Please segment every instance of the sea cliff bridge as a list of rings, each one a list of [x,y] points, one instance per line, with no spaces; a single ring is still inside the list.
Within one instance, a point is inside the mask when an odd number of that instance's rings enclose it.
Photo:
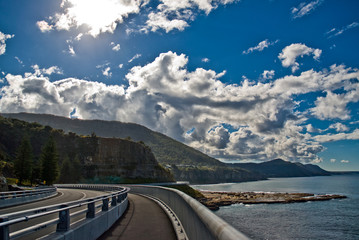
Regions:
[[[0,239],[77,239],[125,239],[167,239],[195,240],[210,239],[231,240],[248,239],[248,237],[238,231],[194,199],[180,191],[174,189],[156,186],[130,185],[126,186],[112,185],[68,184],[64,185],[56,185],[56,187],[36,190],[0,193]]]

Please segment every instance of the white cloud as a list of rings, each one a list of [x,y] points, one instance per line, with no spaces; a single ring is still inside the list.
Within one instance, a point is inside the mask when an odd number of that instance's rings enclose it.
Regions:
[[[19,57],[15,56],[15,58],[18,62],[20,64],[24,66],[23,63],[23,62]]]
[[[319,49],[315,49],[308,47],[304,44],[299,43],[295,43],[285,47],[279,55],[278,57],[281,61],[282,62],[282,66],[286,67],[290,67],[292,68],[292,72],[294,72],[299,69],[299,64],[300,63],[296,62],[297,57],[302,57],[305,55],[313,55],[313,59],[318,60],[322,52],[323,51]]]
[[[112,72],[110,72],[111,68],[110,67],[106,67],[102,72],[103,75],[107,77],[112,77]]]
[[[52,29],[61,30],[69,30],[72,28],[78,28],[81,26],[86,25],[87,29],[86,34],[89,34],[95,37],[101,33],[108,32],[113,33],[116,28],[118,23],[122,23],[130,14],[135,14],[139,13],[141,4],[145,1],[137,0],[119,0],[115,1],[111,0],[94,0],[90,1],[84,0],[63,0],[61,4],[62,11],[49,18],[49,21],[40,20],[37,24],[41,31],[48,31]]]
[[[122,69],[124,65],[123,64],[119,64],[118,66],[121,70]]]
[[[137,54],[133,56],[128,62],[130,63],[136,59],[140,58],[142,55],[141,54]]]
[[[95,37],[102,33],[113,33],[119,24],[122,24],[129,15],[141,14],[141,9],[144,14],[149,14],[145,18],[145,23],[140,27],[142,32],[155,31],[162,29],[168,32],[176,29],[181,31],[188,27],[190,22],[194,20],[198,14],[203,12],[208,14],[219,6],[229,4],[237,0],[183,0],[179,1],[167,0],[161,0],[152,3],[148,0],[93,0],[89,1],[85,0],[62,0],[60,7],[61,11],[56,13],[47,20],[38,21],[37,26],[43,33],[54,29],[59,30],[64,30],[68,31],[75,28],[78,29],[85,25],[83,34],[89,34]],[[132,29],[126,29],[126,32],[129,33],[138,30]]]
[[[331,164],[332,163],[335,163],[336,161],[336,159],[332,159],[334,158],[330,159]]]
[[[333,123],[335,124],[331,124],[329,127],[329,129],[334,129],[338,132],[345,132],[349,131],[349,128],[345,125],[341,123]]]
[[[43,77],[45,75],[60,74],[60,75],[64,73],[63,72],[62,69],[57,66],[52,66],[48,68],[43,68],[41,69],[37,64],[30,66],[33,68],[34,72],[35,73],[25,73],[26,76],[34,76],[32,75],[39,77]]]
[[[3,55],[5,53],[6,49],[6,40],[13,38],[16,35],[5,34],[0,31],[0,55]]]
[[[113,42],[111,42],[110,46],[112,46],[112,50],[115,51],[119,51],[120,49],[120,44],[116,44]]]
[[[300,3],[298,7],[293,7],[291,11],[292,16],[295,20],[295,18],[300,18],[311,13],[313,11],[320,5],[322,4],[324,0],[317,0],[308,3],[304,2]]]
[[[312,113],[318,118],[323,120],[326,119],[340,119],[345,120],[350,118],[349,113],[349,112],[346,108],[348,102],[344,99],[344,95],[342,94],[336,94],[329,91],[325,97],[318,97],[315,103],[316,105],[315,107],[311,109]]]
[[[126,76],[128,83],[127,87],[69,78],[51,82],[49,77],[38,73],[40,67],[34,67],[35,73],[28,73],[23,76],[6,74],[7,85],[1,88],[0,112],[25,112],[49,113],[66,116],[75,109],[78,118],[91,119],[118,120],[125,122],[135,122],[175,138],[218,158],[250,160],[266,160],[279,157],[294,161],[313,162],[321,161],[317,154],[324,149],[321,142],[349,139],[359,139],[359,130],[343,133],[312,136],[309,132],[303,133],[305,128],[309,129],[304,113],[299,112],[293,96],[314,92],[340,89],[346,97],[354,97],[357,87],[353,78],[359,79],[359,70],[348,68],[342,65],[336,66],[317,72],[313,70],[304,72],[297,76],[288,76],[265,83],[254,83],[245,79],[239,84],[225,84],[219,79],[225,74],[200,68],[189,71],[187,67],[188,57],[183,54],[169,52],[161,54],[148,64],[131,68]],[[103,70],[111,67],[106,64],[97,66]]]
[[[49,23],[43,20],[42,21],[38,21],[36,24],[38,28],[39,28],[41,32],[48,32],[52,30],[53,30],[53,26],[51,25],[49,25]]]
[[[342,160],[339,162],[344,163],[349,163],[351,161],[347,160]]]
[[[72,56],[76,56],[76,52],[74,50],[73,46],[69,45],[68,46],[68,53]]]
[[[318,135],[314,137],[315,140],[319,142],[328,142],[332,141],[349,140],[359,140],[359,129],[355,129],[353,132],[349,133],[340,133],[334,134]]]
[[[324,34],[328,35],[328,38],[330,38],[338,36],[344,33],[344,32],[353,28],[355,28],[359,26],[359,23],[358,22],[354,22],[350,24],[341,28],[342,29],[338,29],[334,28]]]
[[[235,0],[184,0],[180,1],[164,0],[160,0],[160,4],[152,11],[148,15],[148,21],[147,19],[146,24],[141,30],[145,32],[151,31],[155,32],[161,29],[165,30],[167,33],[176,29],[182,31],[189,26],[189,22],[193,21],[195,19],[199,12],[204,12],[208,15],[210,12],[218,7],[218,5],[224,5],[229,4],[235,2]]]
[[[208,58],[202,58],[201,61],[206,63],[210,61],[210,59]]]
[[[157,13],[151,13],[148,15],[148,19],[146,23],[146,27],[142,30],[150,29],[153,33],[160,29],[164,29],[167,33],[175,29],[182,31],[187,27],[189,26],[187,22],[185,20],[179,19],[173,19],[169,20],[165,14],[161,12]]]
[[[264,70],[264,71],[261,75],[262,79],[266,80],[270,79],[274,79],[273,78],[275,74],[275,71],[273,70]]]
[[[268,39],[264,39],[266,40],[261,41],[258,45],[254,47],[250,47],[250,48],[242,52],[242,54],[248,54],[253,52],[254,51],[262,51],[266,48],[267,48],[272,45],[276,44],[279,40],[277,40],[273,42],[269,42]]]

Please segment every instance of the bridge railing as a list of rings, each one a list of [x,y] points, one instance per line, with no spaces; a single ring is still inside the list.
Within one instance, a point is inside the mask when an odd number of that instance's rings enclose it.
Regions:
[[[56,224],[56,235],[51,235],[50,239],[61,239],[64,235],[69,234],[71,239],[95,239],[108,229],[123,213],[127,207],[128,202],[127,195],[129,188],[114,186],[69,185],[57,185],[58,187],[71,188],[76,188],[93,189],[107,191],[111,191],[113,192],[96,197],[48,206],[22,211],[12,213],[8,214],[0,215],[0,239],[8,240],[9,239],[21,237]],[[58,213],[58,217],[48,221],[41,221],[41,223],[10,233],[9,228],[12,225],[46,216],[54,213]],[[72,220],[76,217],[85,214],[84,224],[76,224],[77,229],[82,228],[80,231],[69,231]],[[102,228],[95,232],[91,231],[91,223],[97,222],[96,218],[101,219],[101,217],[112,221],[106,221]],[[87,232],[92,236],[87,236],[82,234],[84,228],[90,229]],[[72,209],[76,209],[78,211],[70,213]],[[75,235],[81,232],[81,236],[77,237]],[[79,209],[84,206],[88,208]]]
[[[42,198],[50,197],[56,195],[56,187],[45,187],[47,188],[42,188],[34,190],[25,190],[19,191],[1,192],[0,195],[0,208],[18,205],[23,204],[41,199]]]

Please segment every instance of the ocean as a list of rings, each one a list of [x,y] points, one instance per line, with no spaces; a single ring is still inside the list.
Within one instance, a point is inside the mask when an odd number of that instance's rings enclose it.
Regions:
[[[214,184],[210,185],[192,185],[195,189],[205,190],[238,192],[243,191],[278,192],[298,192],[320,194],[336,194],[347,195],[346,199],[313,202],[282,204],[255,204],[251,205],[243,204],[237,204],[229,206],[220,207],[215,213],[241,232],[253,239],[344,239],[359,239],[359,174],[354,174],[350,175],[340,175],[311,177],[289,178],[275,178],[263,181],[239,183]]]

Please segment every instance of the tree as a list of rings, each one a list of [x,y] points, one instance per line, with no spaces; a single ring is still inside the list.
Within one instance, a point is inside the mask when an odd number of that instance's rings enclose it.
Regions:
[[[68,156],[63,160],[60,172],[59,180],[59,183],[73,183],[73,179],[74,177],[72,173],[72,168],[73,168],[69,159]]]
[[[24,179],[25,180],[30,180],[32,172],[33,160],[33,156],[32,149],[29,138],[25,135],[23,138],[21,143],[17,151],[16,158],[14,164],[15,175],[16,175],[19,180],[19,185],[21,185]]]
[[[78,157],[78,155],[76,155],[72,162],[72,172],[73,180],[74,182],[72,183],[77,183],[81,180],[82,174],[82,166],[80,161]]]
[[[41,165],[41,174],[42,178],[46,183],[46,185],[52,185],[57,178],[59,173],[58,166],[58,155],[55,142],[52,136],[51,136],[49,140],[45,145],[42,150],[41,157],[40,155]]]

